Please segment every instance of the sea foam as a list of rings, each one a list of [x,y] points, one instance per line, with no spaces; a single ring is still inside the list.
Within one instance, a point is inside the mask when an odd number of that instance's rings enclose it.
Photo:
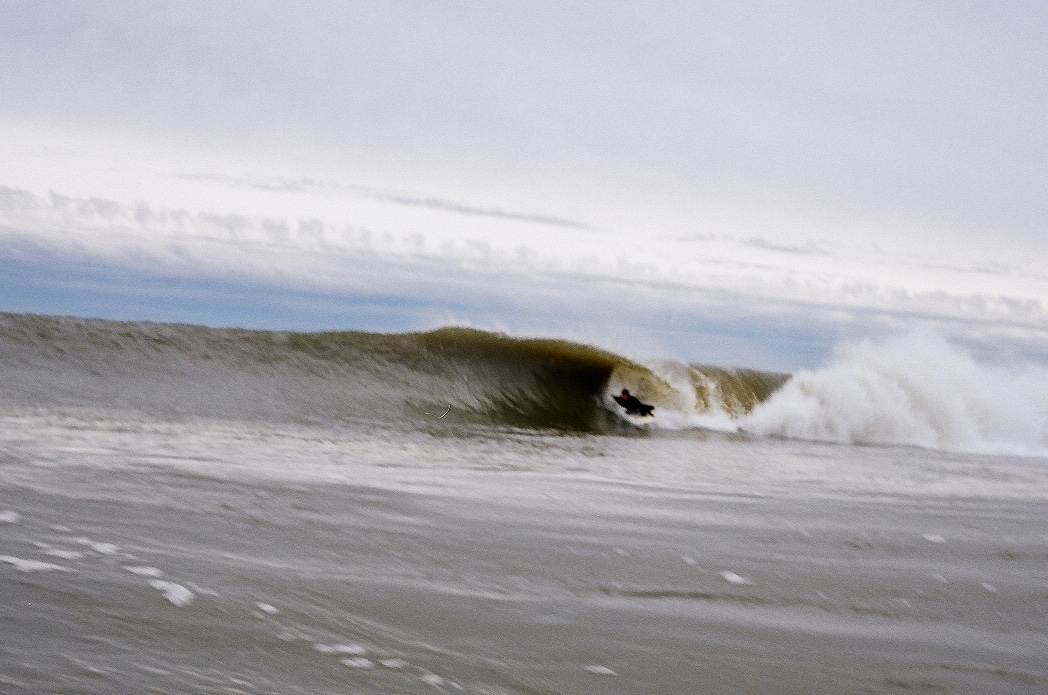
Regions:
[[[176,583],[157,579],[150,581],[150,586],[162,592],[165,598],[174,605],[180,607],[186,606],[193,602],[194,598],[194,593],[184,586]]]
[[[42,561],[21,558],[7,555],[0,556],[0,562],[10,564],[22,572],[55,571],[67,572],[74,571],[69,568],[64,566]]]
[[[742,429],[756,434],[847,443],[908,445],[968,452],[1045,455],[1048,451],[1048,370],[1030,365],[999,367],[979,363],[966,352],[931,334],[913,334],[882,341],[867,340],[842,346],[828,365],[816,371],[801,371],[738,423]]]

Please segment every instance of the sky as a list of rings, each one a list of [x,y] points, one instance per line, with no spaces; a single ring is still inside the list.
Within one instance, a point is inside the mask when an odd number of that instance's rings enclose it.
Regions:
[[[451,0],[360,2],[0,2],[0,310],[287,329],[416,330],[450,324],[587,341],[631,354],[786,370],[819,365],[841,340],[931,331],[990,359],[1048,362],[1048,36],[1048,6],[1038,2],[465,2]]]

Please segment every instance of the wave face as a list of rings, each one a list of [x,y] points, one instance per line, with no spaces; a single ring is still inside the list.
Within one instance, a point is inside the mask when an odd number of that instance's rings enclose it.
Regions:
[[[879,342],[865,341],[843,347],[824,369],[798,372],[774,395],[738,421],[741,428],[754,433],[802,439],[863,444],[897,444],[968,452],[1048,455],[1048,370],[1028,365],[995,367],[977,363],[971,356],[932,334],[915,334]]]
[[[0,401],[20,406],[62,406],[139,411],[152,416],[180,418],[211,417],[353,427],[393,427],[456,435],[489,426],[571,433],[626,433],[647,430],[716,430],[754,435],[854,444],[899,445],[983,453],[1048,455],[1048,370],[1032,366],[993,367],[982,364],[940,338],[930,335],[912,335],[879,342],[867,341],[843,346],[825,368],[789,375],[661,361],[642,363],[593,346],[552,339],[526,339],[466,328],[443,328],[427,332],[395,334],[355,332],[294,333],[0,313]],[[611,398],[625,387],[656,407],[656,418],[628,418]]]
[[[692,427],[696,409],[719,413],[745,413],[785,380],[785,376],[751,371],[695,367],[672,362],[650,367],[598,348],[559,340],[518,338],[466,328],[444,328],[422,333],[386,334],[355,332],[298,333],[206,328],[196,326],[0,314],[0,397],[10,403],[132,409],[166,417],[228,417],[325,424],[386,423],[433,428],[475,424],[581,432],[621,431],[635,424],[622,416],[610,396],[625,387],[657,406],[659,426]]]

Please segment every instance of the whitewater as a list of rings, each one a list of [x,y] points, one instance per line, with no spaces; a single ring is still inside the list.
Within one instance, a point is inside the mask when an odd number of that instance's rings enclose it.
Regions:
[[[1048,372],[1035,365],[983,362],[932,333],[846,343],[820,368],[785,374],[617,354],[598,346],[451,327],[416,333],[297,333],[0,313],[0,691],[16,693],[617,693],[1048,693]],[[656,407],[653,420],[625,416],[610,398],[625,387]]]

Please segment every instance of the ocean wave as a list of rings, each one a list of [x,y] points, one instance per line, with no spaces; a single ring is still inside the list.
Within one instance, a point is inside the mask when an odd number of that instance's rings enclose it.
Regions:
[[[793,375],[688,364],[674,360],[635,360],[594,346],[554,339],[525,338],[461,327],[447,327],[425,332],[392,334],[357,332],[295,333],[0,313],[0,400],[19,405],[62,405],[136,410],[163,417],[214,417],[350,427],[396,427],[456,435],[476,426],[600,434],[666,430],[709,430],[842,443],[904,445],[959,451],[1044,455],[1048,450],[1048,371],[1030,366],[995,367],[978,363],[966,353],[937,336],[923,334],[844,345],[826,367]],[[655,408],[654,419],[627,416],[611,397],[625,387]]]
[[[426,332],[393,334],[357,332],[296,333],[0,313],[0,399],[19,404],[50,404],[134,409],[164,416],[212,416],[344,424],[370,422],[445,428],[461,425],[489,425],[582,432],[624,431],[647,423],[627,418],[610,397],[625,387],[656,406],[656,426],[679,429],[703,424],[701,418],[736,416],[750,409],[785,380],[785,376],[663,362],[649,365],[593,346],[553,339],[521,338],[463,327],[448,327]]]

